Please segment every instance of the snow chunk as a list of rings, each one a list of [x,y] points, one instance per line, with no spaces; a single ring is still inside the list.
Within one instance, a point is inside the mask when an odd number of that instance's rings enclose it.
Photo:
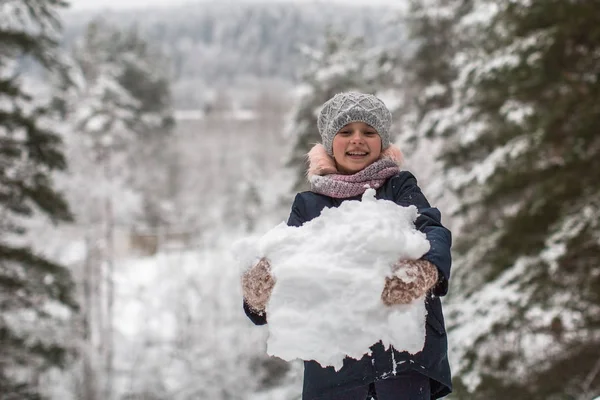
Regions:
[[[299,227],[289,227],[282,223],[268,232],[261,239],[248,239],[235,245],[244,263],[248,262],[250,252],[269,258],[276,283],[267,309],[269,333],[267,352],[288,361],[293,359],[314,360],[325,366],[333,366],[336,370],[342,367],[343,359],[347,356],[357,359],[370,352],[370,347],[381,340],[385,347],[393,345],[396,350],[416,353],[423,349],[425,337],[425,310],[424,299],[419,299],[409,305],[386,307],[380,299],[386,276],[391,275],[391,265],[400,259],[418,259],[429,250],[430,245],[423,233],[416,230],[414,223],[418,215],[416,207],[401,207],[391,201],[375,199],[375,191],[368,188],[361,201],[345,201],[339,208],[325,208],[319,217]]]

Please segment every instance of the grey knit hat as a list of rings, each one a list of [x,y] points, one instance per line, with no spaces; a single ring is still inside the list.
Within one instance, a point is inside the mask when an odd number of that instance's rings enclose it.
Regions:
[[[322,139],[322,143],[329,155],[333,155],[332,143],[335,136],[341,128],[350,123],[355,122],[363,122],[376,129],[381,138],[382,144],[382,150],[387,148],[390,144],[390,130],[392,119],[391,113],[380,99],[370,94],[366,94],[355,92],[344,92],[336,95],[324,104],[318,119],[318,129]]]

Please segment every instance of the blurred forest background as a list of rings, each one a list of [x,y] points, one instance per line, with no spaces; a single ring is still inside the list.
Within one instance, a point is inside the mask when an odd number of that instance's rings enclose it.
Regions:
[[[377,93],[393,111],[395,139],[432,204],[440,208],[455,237],[451,292],[444,300],[455,388],[451,399],[590,400],[600,395],[600,4],[599,0],[410,0],[405,9],[317,4],[203,4],[119,12],[73,11],[61,0],[3,0],[0,9],[0,399],[155,400],[285,400],[300,399],[302,366],[265,355],[266,328],[253,327],[242,312],[238,267],[231,255],[231,244],[241,237],[261,233],[287,218],[294,191],[306,188],[304,155],[317,138],[316,115],[322,102],[347,89]]]

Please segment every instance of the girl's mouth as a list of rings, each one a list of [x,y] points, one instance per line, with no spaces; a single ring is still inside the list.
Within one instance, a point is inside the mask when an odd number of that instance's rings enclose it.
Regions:
[[[352,151],[354,152],[347,152],[346,155],[351,158],[354,159],[359,159],[367,156],[369,154],[366,152],[358,152]]]

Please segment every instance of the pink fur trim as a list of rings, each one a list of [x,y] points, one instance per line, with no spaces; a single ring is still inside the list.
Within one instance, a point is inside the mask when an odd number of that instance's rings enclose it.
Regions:
[[[316,175],[321,176],[325,175],[338,173],[333,157],[330,156],[322,144],[315,144],[308,153],[307,156],[309,163],[307,174],[309,178]]]
[[[307,154],[309,165],[307,172],[307,177],[309,178],[316,175],[321,176],[338,173],[335,161],[327,152],[322,144],[315,144]],[[397,163],[401,167],[404,161],[404,157],[399,147],[391,145],[380,154],[380,159],[387,158]]]
[[[395,146],[396,145],[391,144],[388,148],[383,151],[380,157],[381,158],[387,158],[395,162],[396,162],[400,168],[403,164],[404,162],[404,157],[402,152],[399,147]]]

